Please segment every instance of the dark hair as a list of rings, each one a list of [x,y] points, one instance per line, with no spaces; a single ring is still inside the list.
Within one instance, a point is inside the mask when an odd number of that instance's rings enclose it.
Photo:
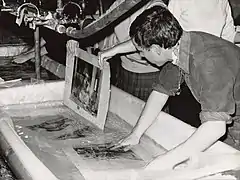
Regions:
[[[153,7],[148,9],[138,16],[131,25],[130,30],[130,37],[133,38],[138,45],[143,48],[149,48],[152,44],[156,44],[165,49],[170,48],[176,45],[176,44],[179,40],[181,36],[183,31],[179,23],[167,8],[160,6],[155,6]]]

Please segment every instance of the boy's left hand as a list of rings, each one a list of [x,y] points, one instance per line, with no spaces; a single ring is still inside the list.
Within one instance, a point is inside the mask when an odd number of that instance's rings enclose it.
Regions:
[[[167,156],[168,155],[163,154],[165,155],[161,155],[159,156],[155,159],[150,162],[145,166],[145,170],[169,170],[173,169],[174,165],[174,163],[172,163],[172,159],[171,161]]]
[[[192,158],[188,158],[182,161],[178,161],[177,159],[179,158],[170,155],[167,153],[159,156],[155,159],[146,165],[145,169],[148,170],[171,170],[186,169],[190,169],[195,167],[197,163],[196,162],[197,158],[191,157]]]

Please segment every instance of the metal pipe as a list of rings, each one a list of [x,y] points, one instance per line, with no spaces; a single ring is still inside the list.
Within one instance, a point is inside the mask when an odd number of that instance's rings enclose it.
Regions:
[[[36,30],[35,28],[34,33],[35,49],[35,65],[36,79],[39,80],[41,79],[41,73],[40,69],[41,65],[40,47],[40,35],[39,26],[36,26]]]
[[[99,19],[88,25],[84,28],[80,30],[78,30],[72,27],[68,27],[66,31],[66,35],[74,38],[79,39],[85,38],[92,35],[97,32],[98,32],[107,26],[111,23],[116,20],[121,16],[132,8],[139,3],[143,1],[141,0],[123,0],[119,5],[109,12],[107,13],[102,15]]]
[[[80,5],[77,3],[70,1],[68,3],[64,5],[62,9],[63,9],[63,12],[65,8],[70,4],[71,5],[75,5],[79,10],[79,12],[80,16],[83,12],[83,11]]]
[[[40,12],[36,5],[35,5],[31,3],[26,3],[22,4],[22,5],[18,7],[17,12],[17,17],[19,17],[21,13],[20,12],[26,7],[31,7],[36,10],[36,14],[37,12],[36,16],[39,17],[40,17]]]

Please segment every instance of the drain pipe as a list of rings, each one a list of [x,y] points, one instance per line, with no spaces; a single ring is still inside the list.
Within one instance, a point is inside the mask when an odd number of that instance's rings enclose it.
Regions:
[[[25,144],[22,139],[18,136],[13,128],[13,126],[8,122],[12,122],[11,118],[9,117],[2,117],[0,120],[0,149],[6,161],[8,162],[9,166],[18,179],[31,180],[59,180],[32,152]]]

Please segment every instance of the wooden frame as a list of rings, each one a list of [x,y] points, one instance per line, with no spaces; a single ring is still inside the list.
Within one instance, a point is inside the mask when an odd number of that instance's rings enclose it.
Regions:
[[[110,87],[110,69],[109,65],[106,61],[103,67],[99,67],[97,56],[83,50],[78,47],[78,42],[73,40],[69,40],[67,44],[67,53],[66,70],[65,81],[64,100],[64,104],[74,111],[78,114],[85,118],[96,125],[101,129],[105,128],[104,127],[109,105]]]

